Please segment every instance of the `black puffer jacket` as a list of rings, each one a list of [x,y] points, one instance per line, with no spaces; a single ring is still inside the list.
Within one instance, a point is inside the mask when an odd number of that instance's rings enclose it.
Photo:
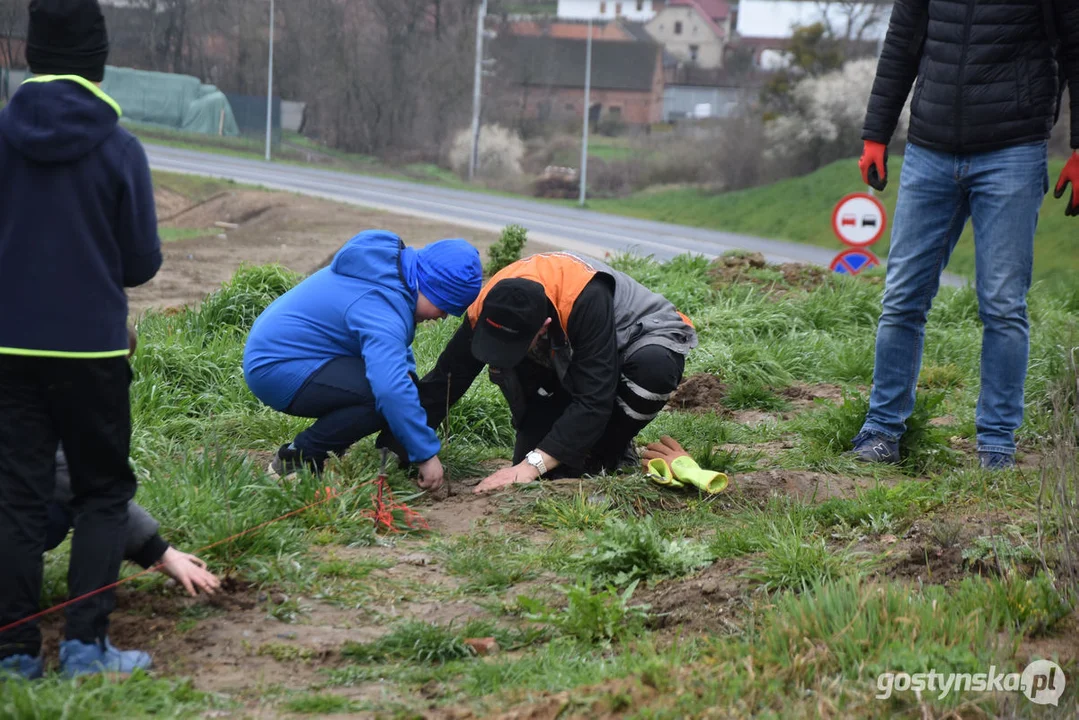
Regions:
[[[888,143],[896,127],[899,115],[913,84],[909,141],[920,146],[946,152],[979,152],[1048,139],[1055,120],[1058,97],[1058,67],[1047,29],[1043,0],[896,0],[868,107],[862,139]],[[1079,148],[1079,0],[1054,0],[1057,32],[1070,85],[1072,114],[1071,145]]]

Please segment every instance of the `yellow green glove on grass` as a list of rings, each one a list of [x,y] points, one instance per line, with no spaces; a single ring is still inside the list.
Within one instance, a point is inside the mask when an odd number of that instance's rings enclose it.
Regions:
[[[678,488],[692,485],[709,494],[718,494],[727,488],[729,481],[728,476],[722,473],[701,469],[695,461],[689,456],[682,456],[674,459],[669,465],[665,460],[659,458],[648,461],[649,477],[658,484],[669,487]]]

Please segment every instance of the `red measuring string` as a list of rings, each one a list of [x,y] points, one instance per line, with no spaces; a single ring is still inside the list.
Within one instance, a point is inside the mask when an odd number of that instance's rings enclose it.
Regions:
[[[418,513],[407,506],[396,501],[384,475],[380,475],[374,480],[356,486],[343,494],[348,494],[358,489],[372,484],[376,484],[375,508],[362,514],[373,519],[377,529],[380,525],[390,532],[397,533],[402,531],[395,526],[393,515],[394,510],[403,512],[405,522],[410,529],[429,529],[427,523]],[[137,578],[163,568],[163,562],[110,584],[56,605],[7,625],[0,627],[0,634],[51,614],[100,594],[116,588]],[[281,521],[293,517],[341,496],[328,485],[324,491],[320,490],[316,492],[316,501],[278,517],[259,524],[241,532],[195,550],[195,555],[231,542]]]

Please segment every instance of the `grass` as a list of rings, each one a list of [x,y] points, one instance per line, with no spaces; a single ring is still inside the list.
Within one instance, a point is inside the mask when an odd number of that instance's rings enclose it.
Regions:
[[[228,180],[160,171],[153,171],[152,177],[155,187],[181,195],[192,203],[202,202],[222,192],[244,186]]]
[[[322,481],[305,474],[286,486],[264,474],[264,456],[308,423],[270,410],[251,397],[240,371],[244,336],[261,310],[300,279],[279,267],[244,268],[196,309],[141,317],[131,393],[133,416],[132,461],[140,482],[137,499],[161,521],[163,535],[178,548],[199,552],[215,571],[251,584],[258,601],[252,615],[273,630],[245,649],[246,656],[287,670],[297,687],[255,687],[209,695],[168,674],[126,681],[0,683],[0,717],[192,717],[244,708],[262,714],[378,713],[409,718],[435,709],[483,715],[550,701],[552,694],[568,691],[565,715],[654,717],[885,717],[948,713],[1008,715],[1009,699],[973,693],[943,699],[899,693],[877,701],[876,674],[887,671],[984,671],[991,664],[1012,669],[1034,642],[1064,643],[1073,607],[1064,537],[1075,525],[1067,499],[1074,476],[1074,376],[1066,352],[1079,343],[1079,303],[1073,293],[1043,284],[1031,295],[1032,349],[1021,449],[1032,456],[1053,453],[1060,466],[1045,489],[1036,471],[988,474],[969,462],[974,431],[980,328],[969,290],[944,289],[931,315],[917,405],[899,469],[866,468],[842,457],[866,412],[880,285],[841,277],[778,296],[762,286],[712,284],[707,261],[685,257],[664,266],[637,258],[612,261],[678,302],[700,329],[700,345],[688,358],[687,373],[714,372],[727,388],[717,407],[661,413],[637,439],[645,443],[672,434],[703,466],[731,474],[731,489],[717,496],[663,489],[637,472],[522,487],[494,499],[469,531],[375,534],[369,516],[378,454],[370,438],[357,444]],[[483,373],[442,428],[454,477],[481,475],[480,463],[508,456],[515,436],[505,403]],[[155,637],[182,636],[193,643],[234,617],[228,607],[169,606],[174,592],[156,575],[133,584],[154,599],[126,622],[155,622]],[[959,558],[950,584],[899,574],[896,563],[919,549]],[[421,375],[431,367],[459,321],[447,320],[420,327],[414,347]],[[791,383],[840,385],[844,399],[797,406],[779,392]],[[45,600],[66,597],[66,543],[46,557]],[[338,493],[334,500],[234,541],[199,550],[314,501],[328,484]],[[309,645],[328,611],[338,631],[365,642]],[[393,468],[388,480],[399,501],[423,504],[407,472]],[[463,487],[440,511],[443,519],[473,507]],[[492,658],[478,655],[473,640],[493,637],[500,648]],[[768,413],[761,425],[742,424],[736,411]],[[821,482],[816,495],[797,484],[809,471]],[[218,186],[193,185],[184,192],[209,197]]]

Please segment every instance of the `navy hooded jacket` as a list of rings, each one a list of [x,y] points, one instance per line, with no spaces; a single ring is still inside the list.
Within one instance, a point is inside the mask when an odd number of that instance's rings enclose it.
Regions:
[[[245,346],[243,369],[247,384],[255,396],[274,409],[285,412],[307,378],[336,357],[362,357],[378,410],[415,463],[437,455],[441,446],[436,433],[428,426],[417,388],[408,374],[416,371],[412,346],[416,327],[415,317],[418,289],[416,276],[417,250],[405,246],[399,237],[389,231],[373,230],[359,233],[340,249],[329,266],[318,271],[273,302],[254,323]]]
[[[162,262],[151,178],[146,154],[136,138],[118,125],[120,107],[93,84],[76,76],[41,76],[25,82],[0,113],[0,309],[0,354],[81,358],[122,357],[128,354],[126,287],[141,285],[154,277]]]

